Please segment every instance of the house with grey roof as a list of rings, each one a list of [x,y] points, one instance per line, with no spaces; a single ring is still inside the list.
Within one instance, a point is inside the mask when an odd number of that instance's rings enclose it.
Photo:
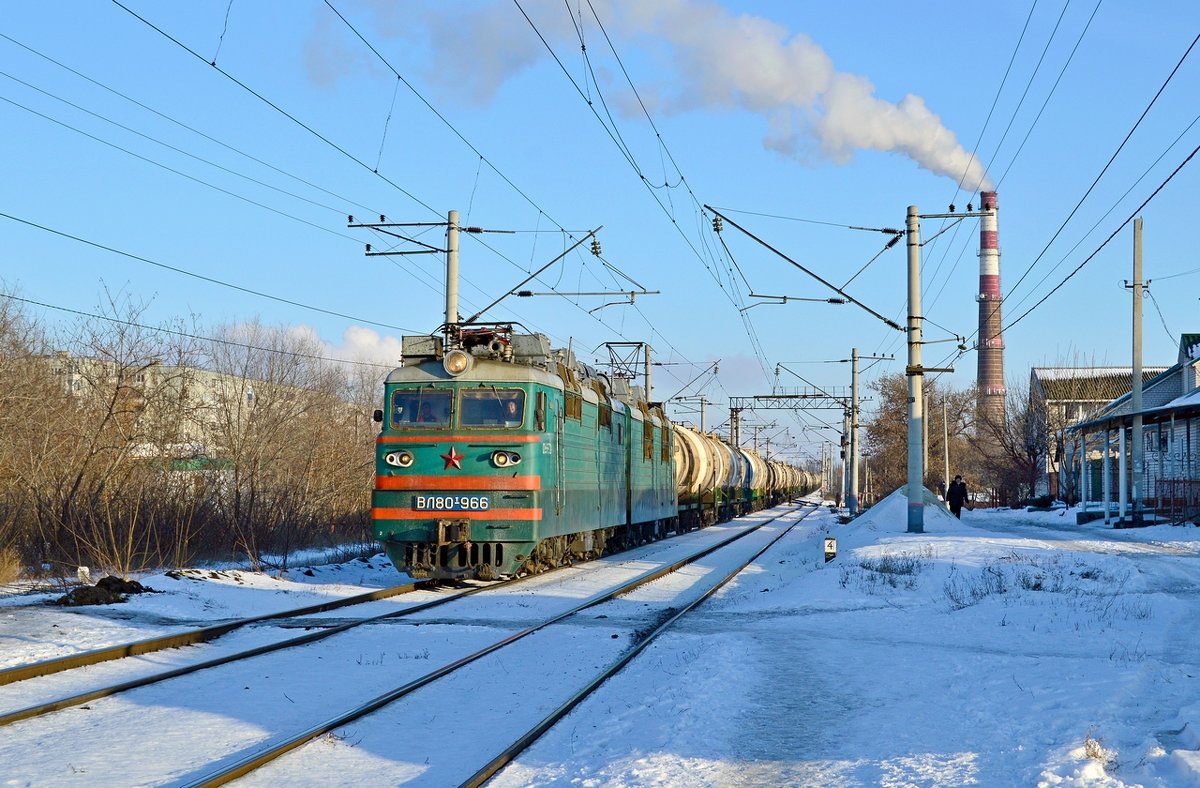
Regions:
[[[1093,417],[1114,400],[1132,391],[1132,367],[1035,367],[1031,369],[1029,388],[1030,410],[1035,416],[1031,421],[1031,428],[1043,431],[1047,449],[1044,469],[1035,487],[1035,495],[1048,495],[1055,499],[1065,497],[1065,490],[1060,481],[1060,471],[1066,449],[1068,428]],[[1169,369],[1165,366],[1143,367],[1143,383],[1148,382]],[[1038,444],[1043,436],[1031,436]]]
[[[1135,513],[1173,522],[1200,520],[1200,333],[1182,334],[1176,364],[1144,383],[1140,411],[1133,412],[1131,392],[1114,399],[1085,420],[1067,429],[1063,475],[1070,474],[1070,485],[1079,498],[1086,518],[1089,509],[1108,520],[1115,514],[1117,524],[1128,523]],[[1142,456],[1133,457],[1132,429],[1136,419],[1141,422]],[[1135,473],[1140,472],[1138,495],[1134,495]]]

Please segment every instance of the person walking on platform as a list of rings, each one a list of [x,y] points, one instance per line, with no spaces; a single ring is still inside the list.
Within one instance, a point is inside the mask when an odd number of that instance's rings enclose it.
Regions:
[[[960,475],[956,475],[950,485],[947,492],[947,500],[950,509],[956,518],[961,519],[961,510],[967,499],[967,488],[965,483]]]

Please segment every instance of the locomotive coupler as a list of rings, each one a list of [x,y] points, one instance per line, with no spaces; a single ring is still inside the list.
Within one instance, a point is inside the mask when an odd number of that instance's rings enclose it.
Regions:
[[[437,542],[439,546],[444,545],[469,542],[471,538],[470,529],[470,522],[466,520],[437,520]]]

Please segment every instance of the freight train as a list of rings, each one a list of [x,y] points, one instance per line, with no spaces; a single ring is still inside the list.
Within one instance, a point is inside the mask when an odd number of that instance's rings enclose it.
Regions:
[[[403,365],[386,376],[384,408],[374,413],[382,428],[376,442],[376,482],[372,503],[374,533],[397,568],[415,577],[492,579],[520,573],[534,573],[744,514],[815,490],[817,477],[791,465],[762,459],[757,454],[668,420],[661,404],[648,402],[641,388],[577,361],[570,349],[552,349],[545,335],[515,332],[511,324],[454,325],[444,340],[440,335],[402,338]]]

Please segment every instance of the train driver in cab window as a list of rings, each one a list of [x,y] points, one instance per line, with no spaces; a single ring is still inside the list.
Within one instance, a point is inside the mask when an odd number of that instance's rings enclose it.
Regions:
[[[502,404],[501,415],[505,427],[513,427],[520,426],[522,419],[520,404],[517,398],[513,397],[505,400]]]

